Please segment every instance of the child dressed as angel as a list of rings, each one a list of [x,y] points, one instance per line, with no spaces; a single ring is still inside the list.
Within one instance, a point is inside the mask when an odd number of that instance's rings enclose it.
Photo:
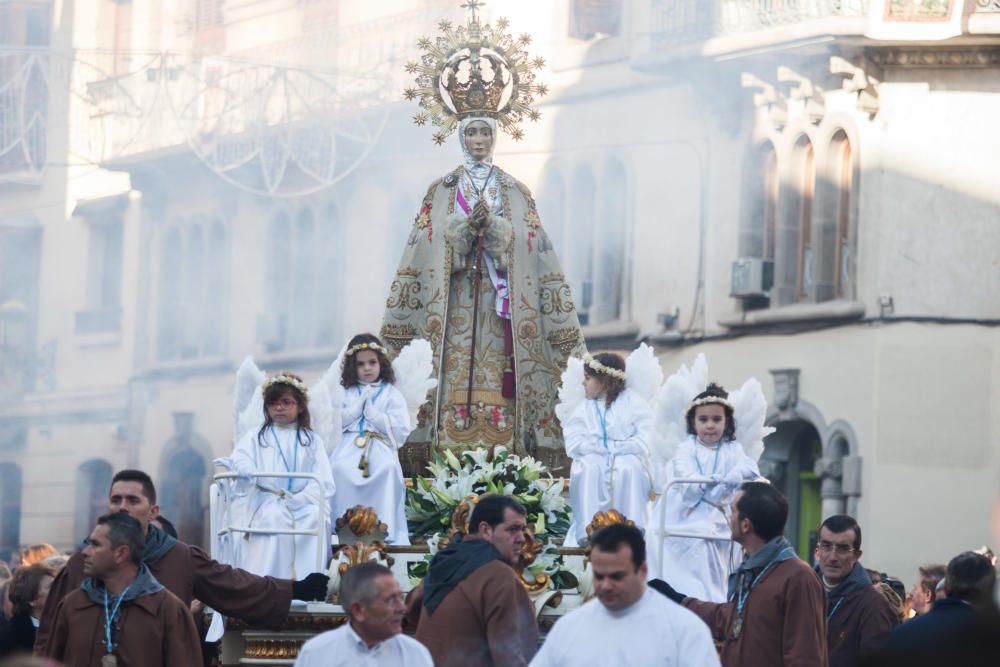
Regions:
[[[572,462],[570,480],[570,503],[572,511],[572,522],[565,540],[566,546],[576,546],[586,539],[586,528],[597,512],[616,509],[642,529],[650,499],[649,448],[653,430],[654,417],[649,401],[626,385],[626,363],[619,354],[606,352],[584,357],[582,369],[584,397],[575,407],[563,426],[566,451]],[[564,385],[568,379],[564,374]]]
[[[226,463],[241,477],[241,485],[246,493],[245,512],[248,516],[238,518],[235,523],[257,530],[288,529],[314,531],[322,525],[321,538],[311,535],[284,535],[253,532],[235,536],[240,541],[237,566],[255,574],[294,579],[325,568],[330,536],[329,500],[334,492],[334,483],[323,441],[312,429],[308,401],[308,388],[298,376],[285,371],[267,379],[262,385],[263,424],[259,428],[251,428],[239,439],[232,456]],[[319,479],[275,477],[254,476],[260,473],[311,473]],[[317,557],[321,552],[324,561],[318,564]]]
[[[344,356],[340,382],[343,392],[340,414],[341,432],[339,443],[330,454],[330,462],[337,489],[332,505],[334,519],[341,517],[349,509],[357,505],[372,507],[388,528],[386,543],[397,545],[410,545],[405,514],[405,486],[398,451],[405,443],[414,426],[413,414],[420,405],[409,406],[405,393],[396,386],[396,373],[380,340],[372,334],[359,334],[351,339]],[[422,394],[415,402],[422,402],[426,396],[426,384]],[[430,350],[428,345],[426,363],[429,367]],[[403,351],[396,363],[408,356]]]
[[[742,444],[736,439],[737,429],[734,404],[721,386],[713,383],[691,399],[684,416],[688,436],[677,445],[672,458],[666,467],[666,481],[697,477],[711,479],[713,483],[675,484],[659,500],[653,516],[662,521],[670,533],[682,532],[705,535],[701,537],[669,536],[652,550],[650,576],[668,575],[671,582],[693,597],[714,602],[726,602],[729,576],[742,557],[742,550],[732,542],[729,524],[730,504],[741,483],[761,477],[756,460],[746,453]],[[763,425],[763,412],[758,418]]]

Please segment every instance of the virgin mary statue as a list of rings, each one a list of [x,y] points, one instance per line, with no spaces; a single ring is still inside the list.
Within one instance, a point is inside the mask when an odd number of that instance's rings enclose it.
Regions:
[[[416,336],[430,341],[439,385],[419,414],[419,424],[408,442],[458,450],[504,445],[513,452],[530,454],[553,466],[564,461],[561,427],[554,414],[560,378],[568,356],[586,352],[577,314],[565,276],[537,214],[535,203],[528,188],[494,164],[492,159],[498,125],[518,139],[523,135],[517,125],[525,114],[536,120],[539,114],[529,108],[535,94],[544,94],[544,87],[533,85],[532,69],[541,66],[541,60],[529,61],[522,50],[527,40],[515,41],[505,34],[506,20],[481,26],[471,6],[468,25],[455,30],[443,23],[448,50],[424,41],[424,59],[407,67],[418,75],[418,88],[406,91],[409,98],[420,97],[423,110],[414,118],[419,125],[429,120],[441,128],[434,137],[439,144],[457,127],[463,159],[456,168],[430,185],[416,217],[391,287],[381,331],[383,340],[398,351]]]

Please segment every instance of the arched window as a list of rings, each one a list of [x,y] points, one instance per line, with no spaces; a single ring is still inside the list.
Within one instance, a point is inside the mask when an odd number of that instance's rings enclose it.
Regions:
[[[181,241],[178,229],[171,229],[166,232],[161,246],[159,274],[159,316],[157,342],[158,346],[158,357],[162,360],[176,359],[180,347],[181,325],[180,301],[181,287],[177,268],[181,266]]]
[[[804,300],[811,297],[814,277],[812,231],[812,212],[815,187],[815,162],[813,145],[804,135],[795,145],[792,178],[798,206],[791,209],[793,215],[797,215],[798,243],[796,280],[797,300]]]
[[[570,233],[567,239],[567,256],[565,260],[565,272],[570,281],[581,325],[590,324],[590,313],[594,300],[594,245],[596,220],[595,203],[596,184],[591,168],[582,164],[574,173],[568,203]]]
[[[626,236],[631,227],[630,208],[628,201],[629,190],[625,168],[618,159],[612,159],[604,167],[600,200],[595,223],[594,256],[594,303],[589,323],[594,324],[617,320],[623,315],[621,310],[624,293],[624,282],[626,251]]]
[[[268,297],[264,312],[261,316],[258,329],[262,342],[267,350],[271,352],[282,350],[287,346],[287,329],[290,321],[291,303],[290,299],[292,275],[291,270],[291,260],[290,225],[286,214],[280,212],[272,221],[269,228],[266,263],[267,267],[267,291]]]
[[[779,181],[777,169],[777,157],[774,147],[769,141],[757,148],[748,158],[744,176],[746,185],[745,206],[745,214],[741,228],[739,253],[743,257],[754,257],[773,261],[775,254],[775,235]]]
[[[550,164],[547,168],[540,190],[536,193],[538,211],[542,226],[550,240],[557,255],[562,259],[566,251],[564,240],[564,234],[567,208],[565,182],[558,168]]]
[[[293,237],[292,260],[288,270],[292,277],[290,287],[290,312],[287,341],[290,348],[308,348],[314,346],[315,330],[314,326],[315,302],[316,243],[313,211],[307,208],[300,211],[296,219]]]
[[[854,177],[854,168],[851,144],[845,132],[839,131],[834,135],[830,150],[831,168],[830,175],[834,182],[836,195],[835,199],[836,211],[835,217],[833,293],[835,298],[849,298],[853,296],[853,269],[854,259],[852,251],[852,217]]]
[[[338,208],[331,204],[324,208],[317,225],[317,236],[318,260],[315,314],[316,320],[316,346],[323,347],[341,345],[343,334],[341,327],[345,307],[344,292],[343,268],[347,251],[344,232]],[[397,245],[389,245],[391,249],[402,248],[402,241]],[[403,220],[397,221],[393,220],[393,224],[404,224]]]
[[[95,524],[97,517],[108,512],[108,500],[113,472],[111,464],[102,459],[91,459],[78,466],[76,473],[76,501],[75,534],[77,538],[83,538],[89,535]]]
[[[190,446],[183,445],[167,458],[161,474],[160,499],[161,512],[176,526],[181,540],[194,545],[202,545],[205,539],[206,519],[205,493],[208,483],[206,476],[207,466],[201,456]]]
[[[19,549],[20,543],[21,498],[22,492],[22,474],[18,465],[10,463],[0,463],[0,556]]]
[[[204,274],[205,280],[203,288],[204,298],[202,311],[206,325],[203,329],[203,354],[208,355],[220,355],[224,350],[224,341],[228,332],[226,326],[228,322],[228,317],[210,317],[206,314],[213,312],[221,313],[226,306],[227,282],[226,240],[224,227],[222,221],[215,221],[208,228],[206,245]]]
[[[202,230],[198,225],[188,228],[185,251],[181,263],[181,277],[182,291],[180,295],[181,301],[181,339],[180,358],[189,359],[198,357],[203,338],[204,331],[208,326],[210,319],[205,309],[206,294],[202,272],[204,265],[204,246]]]

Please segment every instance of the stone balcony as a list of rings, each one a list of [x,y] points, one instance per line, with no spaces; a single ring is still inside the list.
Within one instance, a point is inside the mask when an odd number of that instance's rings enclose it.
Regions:
[[[650,0],[636,5],[635,38],[632,59],[635,69],[653,69],[675,62],[698,58],[722,60],[753,54],[792,50],[802,53],[816,51],[833,42],[851,45],[874,46],[880,42],[868,37],[874,24],[870,15],[874,0],[685,0]],[[966,0],[962,21],[962,35],[938,43],[950,45],[983,44],[1000,34],[1000,0]]]

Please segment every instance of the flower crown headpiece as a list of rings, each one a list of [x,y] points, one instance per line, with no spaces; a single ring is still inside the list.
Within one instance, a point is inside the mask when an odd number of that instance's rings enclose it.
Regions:
[[[354,345],[347,350],[345,356],[352,356],[360,351],[366,350],[370,350],[387,354],[386,348],[379,344],[374,342],[366,342]]]
[[[589,354],[585,354],[583,357],[584,364],[597,373],[602,373],[625,382],[626,376],[625,372],[620,370],[609,367],[601,363]]]
[[[685,414],[689,413],[696,408],[703,405],[714,404],[718,404],[727,407],[731,410],[734,410],[734,405],[727,398],[719,396],[707,396],[696,400],[695,400],[690,403]]]
[[[308,388],[306,384],[296,376],[286,373],[280,373],[267,379],[263,384],[263,390],[265,391],[275,384],[282,384],[290,386],[301,392],[306,399],[308,399]]]

